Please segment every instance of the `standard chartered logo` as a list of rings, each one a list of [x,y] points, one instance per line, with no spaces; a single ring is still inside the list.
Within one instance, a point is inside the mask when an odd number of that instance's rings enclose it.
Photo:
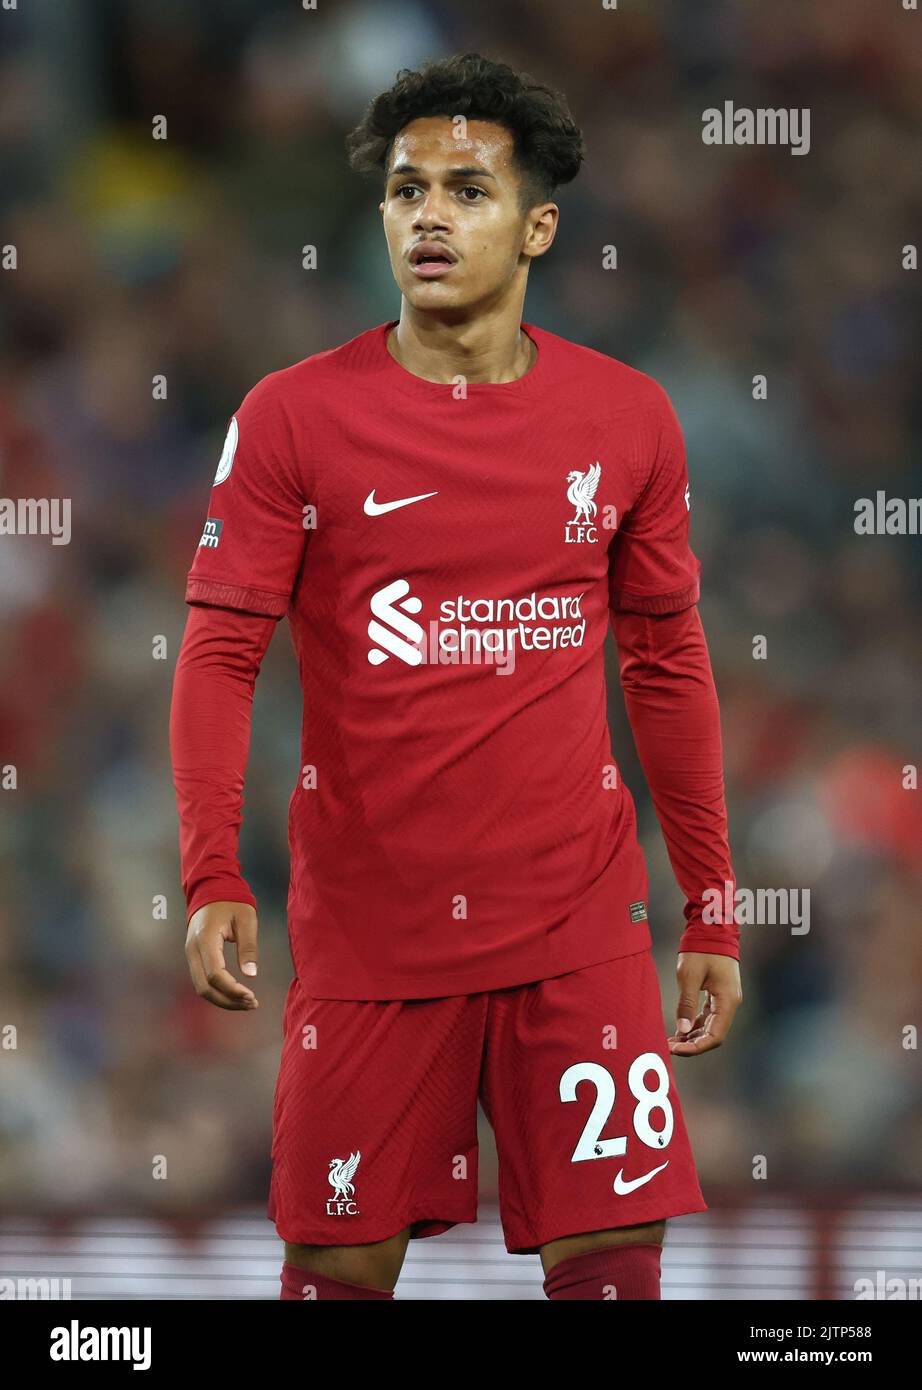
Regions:
[[[406,614],[421,611],[422,603],[418,597],[411,596],[409,583],[403,579],[394,581],[373,595],[371,601],[372,618],[368,625],[368,637],[376,644],[368,653],[369,663],[380,665],[392,655],[411,665],[420,665],[424,657],[419,645],[424,636],[424,629]]]
[[[543,652],[583,646],[587,622],[581,611],[583,593],[572,595],[530,593],[514,598],[470,598],[462,594],[438,603],[438,616],[428,622],[428,632],[408,614],[420,614],[422,601],[410,593],[410,584],[399,578],[377,591],[370,600],[372,617],[367,630],[373,645],[368,652],[368,661],[377,667],[393,656],[410,665],[494,665],[497,674],[511,674],[515,667],[517,652]]]

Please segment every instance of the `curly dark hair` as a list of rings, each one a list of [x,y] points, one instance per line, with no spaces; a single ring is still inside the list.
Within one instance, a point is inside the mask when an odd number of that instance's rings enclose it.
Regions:
[[[519,201],[523,210],[552,198],[557,187],[576,178],[585,154],[584,140],[561,93],[506,65],[473,52],[428,62],[419,71],[400,69],[393,87],[371,100],[360,123],[345,137],[350,168],[367,176],[387,171],[393,140],[402,128],[419,117],[440,115],[497,122],[512,133],[515,161],[520,171]]]

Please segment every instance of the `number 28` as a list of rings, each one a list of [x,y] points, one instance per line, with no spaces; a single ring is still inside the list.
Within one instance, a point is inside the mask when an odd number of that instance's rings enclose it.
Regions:
[[[577,1101],[577,1089],[581,1081],[589,1081],[596,1089],[595,1103],[574,1150],[571,1161],[576,1162],[625,1155],[627,1147],[627,1135],[601,1139],[600,1135],[614,1108],[616,1096],[616,1084],[610,1072],[599,1063],[582,1062],[570,1066],[561,1076],[559,1089],[561,1102]],[[628,1071],[628,1086],[637,1103],[633,1113],[633,1128],[638,1138],[647,1146],[657,1151],[665,1149],[671,1140],[674,1124],[673,1109],[668,1098],[669,1076],[663,1059],[655,1052],[646,1052],[635,1058]],[[657,1130],[650,1124],[651,1113],[660,1110],[664,1118],[663,1129]],[[658,1085],[653,1091],[646,1088],[645,1081],[648,1070],[657,1075]]]

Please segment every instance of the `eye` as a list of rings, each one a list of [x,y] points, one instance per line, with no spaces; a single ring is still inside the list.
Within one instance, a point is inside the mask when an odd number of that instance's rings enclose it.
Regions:
[[[401,200],[401,196],[408,191],[414,194],[417,190],[416,185],[404,184],[398,187],[395,191],[395,197]],[[408,199],[402,199],[406,201]]]
[[[485,191],[477,186],[470,185],[465,187],[461,190],[463,194],[472,193],[479,195],[478,198],[471,199],[465,198],[465,201],[475,201],[479,200],[479,197],[487,197]]]

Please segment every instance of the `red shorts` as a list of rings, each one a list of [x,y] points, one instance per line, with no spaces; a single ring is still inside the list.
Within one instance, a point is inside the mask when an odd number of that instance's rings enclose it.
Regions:
[[[433,999],[383,1002],[319,1000],[306,996],[295,979],[289,988],[284,1017],[284,1044],[275,1096],[269,1214],[283,1240],[295,1244],[350,1245],[381,1241],[411,1226],[413,1236],[433,1235],[477,1217],[477,1098],[495,1131],[499,1162],[499,1202],[507,1250],[527,1254],[558,1237],[644,1223],[707,1209],[700,1189],[673,1076],[655,965],[647,951],[535,983],[495,991]]]

